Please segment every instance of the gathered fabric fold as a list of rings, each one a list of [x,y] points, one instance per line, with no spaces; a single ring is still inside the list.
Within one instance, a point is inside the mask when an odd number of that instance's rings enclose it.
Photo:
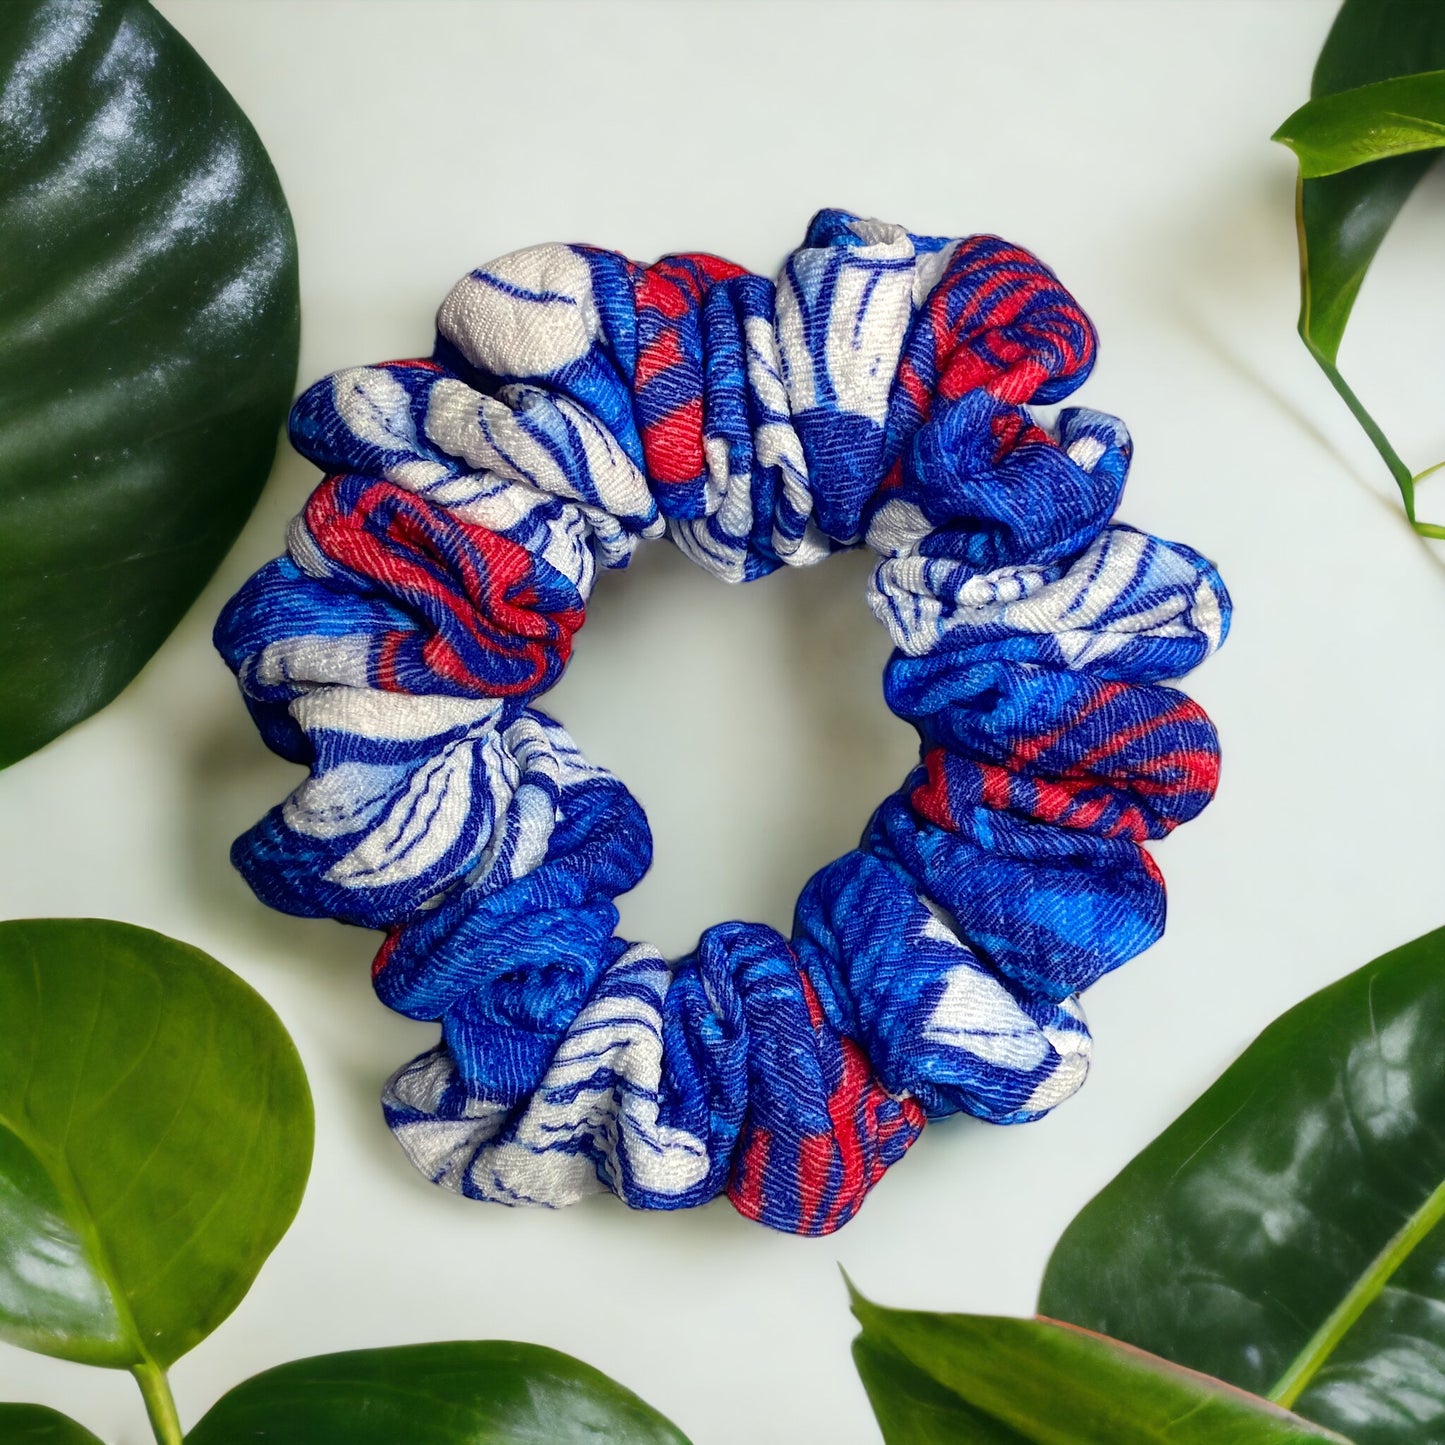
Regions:
[[[1029,253],[994,237],[942,238],[824,210],[773,282],[706,254],[674,255],[648,266],[587,245],[532,246],[469,273],[441,303],[432,357],[345,369],[309,388],[292,410],[291,440],[325,475],[289,531],[286,555],[262,568],[225,607],[214,635],[266,743],[309,776],[233,847],[235,865],[269,906],[384,930],[372,981],[388,1007],[441,1026],[438,1046],[398,1071],[384,1090],[385,1118],[418,1170],[476,1200],[559,1206],[607,1190],[637,1209],[687,1208],[725,1194],[743,1214],[781,1231],[821,1235],[842,1226],[930,1120],[961,1112],[999,1124],[1036,1120],[1081,1086],[1093,1046],[1077,996],[1163,932],[1164,883],[1145,846],[1201,811],[1218,785],[1218,739],[1203,710],[1170,685],[1225,640],[1231,602],[1215,567],[1190,549],[1113,522],[1133,448],[1119,420],[1077,407],[1040,415],[1084,382],[1097,352],[1093,326],[1052,272]],[[883,697],[920,734],[920,764],[865,824],[858,847],[817,872],[800,894],[791,939],[757,923],[719,923],[679,962],[617,936],[617,899],[646,873],[653,845],[644,812],[619,778],[589,763],[561,726],[534,705],[564,671],[600,570],[626,566],[640,542],[664,536],[706,571],[738,583],[864,545],[878,555],[866,601],[893,638]]]

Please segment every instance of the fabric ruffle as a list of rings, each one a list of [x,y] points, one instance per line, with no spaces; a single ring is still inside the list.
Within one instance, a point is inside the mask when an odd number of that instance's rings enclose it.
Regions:
[[[442,1025],[439,1046],[396,1073],[383,1095],[387,1120],[415,1165],[434,1181],[476,1199],[557,1206],[605,1190],[637,1208],[687,1208],[725,1193],[749,1218],[802,1235],[836,1230],[931,1119],[957,1112],[1004,1124],[1037,1119],[1080,1087],[1092,1048],[1077,994],[1153,942],[1164,928],[1164,883],[1144,846],[1201,811],[1218,783],[1218,739],[1202,710],[1169,685],[1223,643],[1231,604],[1215,567],[1193,551],[1112,522],[1132,453],[1122,422],[1078,407],[1041,417],[1088,377],[1097,343],[1089,321],[1046,266],[997,237],[949,240],[824,210],[773,283],[710,255],[671,256],[648,267],[596,248],[550,244],[514,253],[464,277],[440,306],[433,357],[340,371],[309,389],[293,408],[291,441],[327,474],[290,530],[287,553],[250,579],[221,614],[215,638],[269,747],[308,768],[307,781],[234,845],[235,865],[271,907],[386,930],[373,981],[390,1008]],[[736,583],[864,544],[879,555],[866,600],[894,640],[883,696],[921,735],[920,764],[867,823],[858,848],[820,870],[802,890],[791,939],[759,924],[719,923],[679,962],[617,937],[617,900],[649,867],[651,835],[638,802],[533,704],[564,671],[599,568],[626,566],[640,540],[665,536],[703,568]]]

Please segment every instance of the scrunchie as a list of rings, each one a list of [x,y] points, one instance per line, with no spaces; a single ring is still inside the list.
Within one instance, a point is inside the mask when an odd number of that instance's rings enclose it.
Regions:
[[[374,988],[393,1010],[441,1024],[441,1042],[389,1080],[386,1118],[413,1163],[435,1182],[477,1199],[558,1206],[607,1188],[636,1208],[687,1208],[726,1192],[740,1212],[779,1230],[818,1235],[839,1228],[930,1119],[961,1111],[1000,1124],[1036,1119],[1080,1087],[1092,1046],[1076,995],[1160,936],[1164,885],[1144,846],[1201,810],[1217,786],[1218,740],[1202,710],[1168,686],[1222,643],[1231,607],[1215,567],[1191,550],[1111,522],[1131,456],[1123,424],[1093,411],[1066,408],[1051,425],[1028,408],[1063,400],[1090,372],[1097,342],[1091,324],[1049,270],[1027,252],[990,236],[947,241],[824,210],[774,283],[706,254],[673,256],[648,267],[588,246],[547,245],[517,252],[463,278],[441,305],[433,357],[340,371],[304,393],[290,418],[293,444],[327,473],[290,530],[287,554],[259,571],[224,609],[215,638],[269,747],[310,769],[307,781],[234,845],[233,861],[262,900],[284,911],[384,929]],[[858,848],[820,870],[802,890],[791,940],[760,924],[720,923],[680,962],[614,936],[617,898],[648,869],[652,843],[643,811],[618,778],[588,763],[559,725],[532,705],[565,668],[598,567],[625,567],[639,539],[666,536],[702,567],[734,583],[864,544],[880,555],[867,600],[896,645],[883,677],[886,703],[919,730],[922,762],[869,821]]]

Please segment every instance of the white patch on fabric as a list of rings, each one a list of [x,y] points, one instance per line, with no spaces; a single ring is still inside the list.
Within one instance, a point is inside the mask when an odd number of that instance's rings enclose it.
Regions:
[[[509,386],[497,398],[487,397],[453,378],[438,383],[431,392],[425,427],[428,438],[444,451],[463,458],[471,467],[547,495],[597,506],[617,517],[652,519],[657,511],[645,477],[609,431],[590,412],[563,398],[554,398],[532,387]],[[550,413],[581,450],[592,495],[584,492],[545,440],[527,426],[523,418],[530,407]]]
[[[1108,449],[1104,441],[1096,436],[1083,436],[1071,443],[1066,450],[1066,455],[1082,470],[1091,473]]]
[[[792,566],[811,566],[820,563],[833,553],[829,538],[811,519],[805,526],[801,536],[796,539],[785,553],[778,548],[784,562]]]
[[[325,873],[325,880],[352,888],[379,888],[414,879],[435,865],[456,845],[472,815],[472,782],[474,770],[487,764],[476,756],[480,744],[469,740],[446,746],[442,753],[418,767],[379,824]],[[328,793],[333,779],[357,765],[347,764],[319,775],[285,804],[286,824],[299,832],[305,831],[298,815],[302,796],[309,788]],[[344,788],[353,779],[345,778],[339,785]]]
[[[662,1073],[661,1007],[671,976],[666,962],[648,945],[635,945],[612,968],[625,969],[634,988],[645,983],[653,997],[595,995],[570,1026],[546,1074],[508,1139],[488,1152],[484,1176],[495,1187],[550,1204],[565,1204],[602,1188],[591,1157],[558,1148],[590,1141],[591,1151],[601,1153],[608,1178],[620,1186],[626,1175],[635,1186],[650,1193],[678,1196],[702,1181],[710,1168],[706,1143],[688,1131],[665,1125],[659,1120]],[[480,1186],[484,1179],[481,1159],[472,1176]],[[654,966],[643,975],[635,966],[646,961]]]
[[[926,916],[919,928],[918,939],[941,942],[962,950],[965,947],[952,924],[939,905],[926,895],[917,894],[917,902],[924,908]]]
[[[778,334],[764,318],[748,317],[744,323],[746,377],[762,416],[753,433],[754,453],[759,466],[779,468],[783,484],[783,501],[793,515],[804,519],[812,509],[812,496],[803,447],[791,420],[792,409],[784,376]],[[774,544],[781,556],[784,549],[775,533]]]
[[[1218,596],[1206,580],[1201,578],[1195,589],[1190,619],[1195,628],[1207,639],[1211,652],[1221,645],[1223,638],[1223,618]]]
[[[968,578],[957,593],[958,605],[970,609],[981,609],[1012,604],[1035,594],[1049,583],[1049,575],[1043,568],[1032,564],[1014,564],[988,574],[980,574]],[[926,559],[920,559],[926,568],[929,564]],[[938,563],[942,567],[950,564]]]
[[[874,514],[864,540],[872,550],[884,556],[896,556],[910,551],[933,531],[933,526],[922,511],[915,503],[894,498],[886,503]]]
[[[305,523],[304,514],[298,514],[291,519],[287,526],[286,537],[287,553],[301,572],[315,579],[323,580],[333,575],[336,569],[334,563],[317,545]]]
[[[563,1207],[610,1187],[625,1198],[629,1188],[670,1196],[682,1195],[706,1177],[710,1167],[706,1140],[659,1120],[662,1073],[661,1008],[672,973],[657,949],[639,943],[613,964],[565,1035],[543,1080],[501,1138],[504,1110],[484,1101],[471,1106],[460,1121],[426,1120],[398,1126],[397,1137],[418,1168],[439,1184],[459,1191],[465,1179],[473,1192],[490,1201]],[[401,1070],[386,1087],[386,1102],[421,1113],[435,1113],[456,1076],[451,1061],[440,1049]],[[603,993],[607,977],[621,971],[630,988],[618,997]]]
[[[433,493],[438,485],[451,477],[451,473],[445,465],[434,460],[413,459],[392,464],[385,468],[384,474],[388,480],[419,494],[431,494],[431,499],[446,504]]]
[[[398,769],[387,769],[352,761],[343,763],[303,783],[283,804],[282,813],[287,827],[304,836],[325,839],[351,834],[369,825],[385,810],[392,795]]]
[[[544,377],[587,354],[600,329],[588,263],[568,245],[552,244],[523,249],[504,256],[457,282],[437,313],[437,330],[473,364],[500,377]]]
[[[251,674],[255,682],[267,687],[333,685],[365,688],[369,680],[369,664],[375,639],[368,632],[335,636],[306,634],[283,638],[268,644],[255,660]]]
[[[332,379],[332,402],[338,416],[358,440],[386,451],[412,451],[417,440],[410,410],[410,397],[401,382],[387,369],[374,367],[353,367],[335,373]]]
[[[943,990],[920,1037],[925,1041],[965,1050],[991,1064],[1019,1072],[1031,1073],[1047,1060],[1050,1050],[1038,1026],[1019,1006],[1006,987],[971,963],[962,963],[948,972]]]
[[[476,1152],[500,1131],[508,1111],[504,1105],[478,1100],[468,1100],[459,1119],[428,1118],[395,1127],[394,1135],[414,1166],[432,1182],[459,1193]],[[457,1076],[454,1061],[444,1048],[438,1048],[403,1067],[388,1082],[382,1094],[384,1104],[434,1117]]]
[[[921,308],[938,284],[951,261],[960,243],[956,240],[948,243],[936,252],[925,252],[918,257],[915,266],[913,284],[913,303],[916,308]]]
[[[548,509],[558,505],[557,500],[525,484],[506,481],[492,473],[477,473],[472,480],[483,481],[484,485],[474,487],[472,494],[466,501],[454,504],[453,509],[458,519],[473,525],[509,535],[524,527],[539,510]]]
[[[1109,655],[1138,638],[1185,638],[1199,634],[1212,649],[1223,627],[1217,599],[1204,581],[1181,585],[1194,574],[1192,566],[1144,534],[1123,526],[1110,526],[1059,577],[1027,564],[1002,568],[990,574],[969,576],[965,563],[910,554],[886,559],[875,569],[869,590],[869,604],[901,650],[916,657],[930,650],[947,631],[997,629],[1036,635],[1051,635],[1068,666],[1078,666]],[[1142,592],[1156,594],[1152,605],[1120,606],[1129,590],[1142,582]]]
[[[872,259],[902,259],[912,255],[911,243],[904,232],[896,241],[845,253],[838,266],[825,347],[826,366],[839,409],[870,418],[881,427],[887,419],[888,404],[903,342],[912,314],[913,272],[901,268],[881,270],[867,262]]]
[[[707,518],[685,519],[668,518],[667,534],[679,551],[696,565],[723,581],[735,585],[745,580],[746,549],[741,545],[713,534]]]
[[[874,247],[889,248],[893,254],[908,255],[911,251],[912,243],[906,228],[898,224],[871,217],[855,217],[848,224],[848,229],[866,245],[861,249],[866,252]]]
[[[706,481],[704,489],[704,515],[711,515],[719,510],[733,482],[730,466],[730,451],[727,440],[723,436],[704,434],[703,442]]]
[[[784,412],[811,410],[817,403],[817,388],[813,364],[808,345],[805,301],[798,291],[793,277],[785,270],[777,280],[774,323],[768,330],[777,355],[779,371],[789,403]],[[757,318],[748,318],[748,330]]]
[[[513,794],[510,809],[516,831],[513,851],[509,867],[510,876],[514,880],[529,874],[545,862],[551,836],[557,822],[557,810],[550,797],[539,786],[525,781]]]
[[[322,729],[351,732],[373,740],[417,741],[462,727],[474,727],[494,722],[503,707],[499,700],[456,697],[441,695],[413,695],[367,688],[321,687],[293,701],[288,709],[299,726],[307,733]]]
[[[1043,1034],[1058,1056],[1058,1063],[1048,1076],[1039,1083],[1024,1105],[1025,1111],[1031,1113],[1047,1112],[1074,1095],[1085,1082],[1091,1063],[1093,1043],[1085,1025],[1082,1009],[1076,997],[1064,1000],[1062,1007],[1080,1021],[1081,1029],[1047,1028]]]

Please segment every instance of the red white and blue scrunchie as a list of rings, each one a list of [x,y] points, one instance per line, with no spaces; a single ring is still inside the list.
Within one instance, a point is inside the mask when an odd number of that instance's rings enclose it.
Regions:
[[[674,255],[648,267],[588,246],[547,245],[516,252],[463,278],[440,307],[434,357],[342,371],[310,388],[292,412],[292,442],[327,473],[290,530],[287,554],[259,571],[224,609],[215,637],[270,748],[310,768],[307,781],[234,845],[233,859],[259,897],[279,909],[386,930],[373,981],[385,1004],[443,1027],[439,1046],[398,1071],[384,1090],[386,1119],[415,1165],[437,1183],[478,1199],[559,1206],[608,1188],[637,1208],[689,1208],[725,1191],[741,1212],[779,1230],[820,1235],[844,1224],[930,1119],[960,1111],[1003,1124],[1036,1119],[1080,1087],[1091,1047],[1077,994],[1160,936],[1165,888],[1144,845],[1200,811],[1217,785],[1218,740],[1202,709],[1168,685],[1222,643],[1231,605],[1215,567],[1192,550],[1111,522],[1130,460],[1130,438],[1115,418],[1070,407],[1048,424],[1028,408],[1060,402],[1088,376],[1097,343],[1089,321],[1049,270],[1027,252],[987,235],[951,241],[824,210],[774,283],[709,255]],[[680,962],[617,937],[615,899],[646,872],[652,848],[645,814],[619,779],[588,763],[560,725],[531,705],[564,669],[599,566],[625,567],[640,539],[664,536],[719,578],[741,582],[864,544],[879,555],[867,600],[894,640],[883,695],[921,734],[921,764],[870,819],[858,848],[820,870],[802,890],[791,940],[760,924],[720,923]]]

